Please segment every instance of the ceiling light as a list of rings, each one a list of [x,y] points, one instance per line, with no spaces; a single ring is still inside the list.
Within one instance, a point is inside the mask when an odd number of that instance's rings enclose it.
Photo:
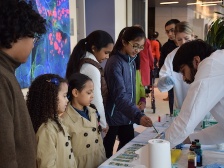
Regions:
[[[202,6],[214,6],[218,4],[201,4],[203,5],[199,5]]]
[[[174,1],[172,2],[163,2],[159,3],[162,5],[169,4],[176,4],[180,2]]]
[[[197,4],[204,5],[204,4],[213,4],[213,5],[210,5],[210,6],[213,6],[215,3],[222,3],[222,1],[202,2],[201,1],[195,3],[187,3],[187,5],[197,5]],[[209,6],[209,5],[208,5]]]
[[[222,3],[222,1],[214,1],[210,2],[203,2],[203,4],[209,4]]]
[[[202,4],[201,0],[200,2],[192,3],[187,3],[187,5],[193,5]]]

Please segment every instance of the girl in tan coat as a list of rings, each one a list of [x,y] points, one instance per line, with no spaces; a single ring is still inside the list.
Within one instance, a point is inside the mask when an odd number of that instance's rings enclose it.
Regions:
[[[73,151],[71,145],[71,138],[68,133],[65,127],[61,122],[60,116],[65,110],[67,106],[68,101],[67,96],[68,86],[65,80],[58,75],[50,74],[46,74],[38,77],[33,81],[29,89],[27,100],[27,104],[30,115],[32,121],[33,127],[36,133],[37,145],[37,167],[40,168],[77,168],[75,160],[73,155]]]
[[[69,88],[68,95],[70,103],[66,111],[62,116],[64,125],[68,127],[69,134],[71,135],[72,145],[74,152],[73,151],[77,164],[77,168],[96,168],[102,163],[106,160],[105,154],[105,150],[103,144],[101,134],[101,127],[99,124],[100,118],[98,113],[95,109],[90,107],[90,104],[93,98],[93,90],[94,86],[92,80],[88,76],[78,73],[74,73],[76,74],[71,75],[69,79]]]

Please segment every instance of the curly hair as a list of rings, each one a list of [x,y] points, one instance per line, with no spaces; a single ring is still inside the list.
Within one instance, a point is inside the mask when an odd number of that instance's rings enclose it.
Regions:
[[[38,13],[32,8],[32,6],[31,1],[29,4],[24,1],[16,1],[12,2],[12,0],[10,1],[5,1],[0,3],[0,48],[6,48],[8,49],[12,47],[12,43],[17,41],[19,39],[25,37],[31,37],[31,38],[35,37],[35,35],[41,36],[42,34],[46,33],[46,20]]]
[[[45,74],[37,77],[32,83],[30,87],[27,95],[27,99],[26,101],[28,109],[35,132],[37,132],[39,128],[43,123],[47,123],[48,119],[51,119],[56,122],[60,130],[64,132],[64,131],[59,121],[58,116],[58,106],[59,102],[58,98],[58,94],[61,88],[61,83],[67,83],[67,81],[58,75],[54,74]]]

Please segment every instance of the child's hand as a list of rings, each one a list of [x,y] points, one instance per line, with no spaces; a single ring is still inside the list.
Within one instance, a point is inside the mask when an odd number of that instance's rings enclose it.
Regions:
[[[103,131],[106,135],[109,129],[109,128],[108,124],[106,128],[102,128],[102,133]]]
[[[141,100],[138,104],[138,108],[142,111],[146,108],[146,103],[145,102],[141,102]]]
[[[140,121],[140,125],[147,127],[152,127],[152,122],[150,118],[145,115],[141,117]]]

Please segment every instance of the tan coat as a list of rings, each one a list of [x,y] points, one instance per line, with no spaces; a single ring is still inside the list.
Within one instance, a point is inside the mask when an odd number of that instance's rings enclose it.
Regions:
[[[67,132],[66,128],[62,125],[65,132],[65,136],[62,131],[59,131],[58,125],[53,121],[49,119],[47,124],[42,124],[38,130],[36,134],[37,142],[37,162],[38,168],[77,168],[77,166],[72,152],[73,152],[71,145],[71,138]]]
[[[100,133],[98,133],[98,123],[95,110],[90,107],[87,107],[88,109],[90,121],[84,118],[69,104],[69,105],[66,111],[63,115],[62,117],[64,125],[68,127],[68,131],[69,133],[72,137],[72,147],[74,151],[74,155],[77,163],[77,167],[80,168],[96,168],[102,163],[106,160],[105,154],[105,150],[103,144],[102,138]]]

